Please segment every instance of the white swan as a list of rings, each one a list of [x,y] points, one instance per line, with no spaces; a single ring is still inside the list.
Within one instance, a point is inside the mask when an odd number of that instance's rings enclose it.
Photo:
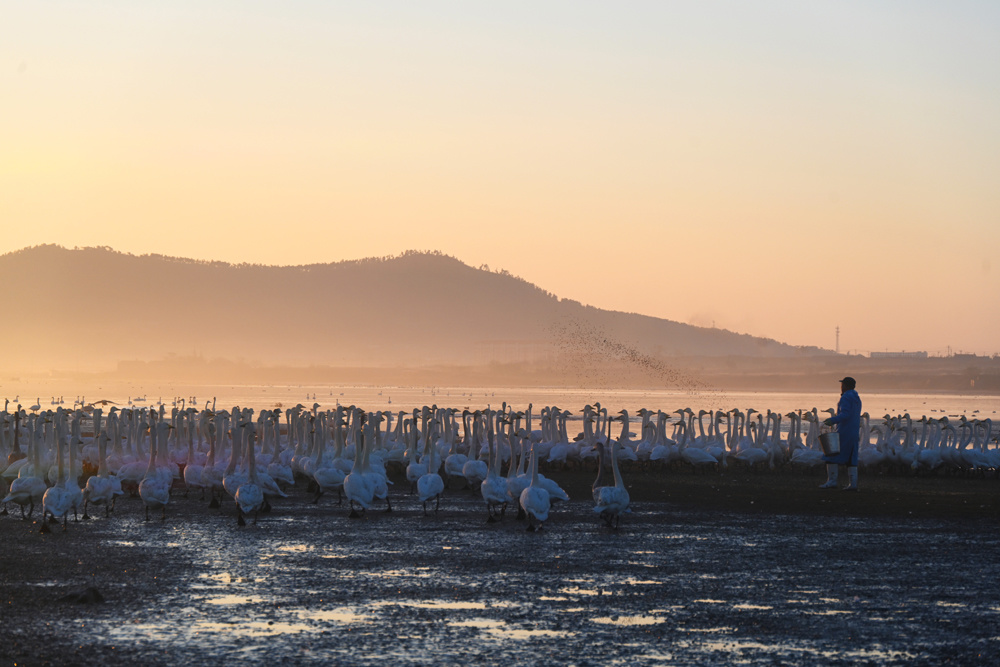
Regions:
[[[359,505],[362,511],[367,511],[373,503],[375,491],[375,480],[367,474],[364,463],[364,446],[357,446],[355,452],[354,465],[350,474],[345,477],[343,485],[343,490],[349,501],[350,507],[350,518],[356,518],[362,516],[355,508],[355,504]],[[355,420],[359,419],[356,415]]]
[[[42,500],[43,509],[40,532],[45,533],[49,532],[47,516],[53,523],[62,518],[64,533],[67,529],[68,512],[72,507],[73,500],[71,491],[65,487],[63,477],[65,472],[62,437],[57,435],[56,444],[57,454],[58,480],[56,484],[45,491]]]
[[[448,478],[450,483],[452,479],[465,481],[464,474],[464,467],[469,457],[457,451],[457,447],[458,441],[455,432],[457,428],[454,424],[454,410],[445,410],[446,419],[445,427],[449,453],[444,462],[444,468],[445,474]],[[466,423],[466,430],[468,431],[469,410],[463,411],[463,419]]]
[[[603,486],[595,489],[596,499],[594,511],[599,514],[609,527],[618,528],[621,514],[629,511],[630,501],[630,496],[625,486],[619,469],[618,458],[616,450],[620,447],[619,441],[614,441],[612,447],[611,464],[615,482],[615,486]],[[623,432],[627,433],[628,425],[626,412],[621,418],[623,422]]]
[[[418,454],[418,441],[419,433],[416,425],[418,416],[415,409],[412,421],[408,419],[404,425],[404,437],[406,437],[408,442],[408,453],[406,456],[409,462],[406,468],[406,477],[410,484],[410,494],[414,493],[416,489],[417,481],[428,472],[429,459],[425,457],[421,460]]]
[[[238,526],[245,526],[244,515],[253,512],[255,526],[257,522],[257,516],[264,504],[264,491],[258,483],[258,475],[255,460],[255,428],[252,421],[247,425],[247,443],[248,479],[237,488],[234,498],[238,508]]]
[[[389,483],[383,460],[379,457],[373,461],[371,456],[373,448],[377,446],[379,441],[378,432],[383,413],[377,412],[369,415],[368,422],[363,430],[364,442],[364,451],[363,466],[373,485],[373,500],[383,500],[387,503],[386,513],[392,513],[391,503],[388,493]]]
[[[155,437],[150,447],[150,457],[145,476],[139,484],[139,494],[145,506],[145,520],[149,521],[149,509],[161,509],[161,521],[165,519],[165,508],[169,501],[169,494],[172,478],[167,478],[159,473],[157,466],[157,441],[168,437],[170,425],[164,421],[154,423]]]
[[[500,476],[500,457],[495,442],[494,431],[491,418],[487,427],[487,433],[489,453],[489,468],[485,477],[480,484],[481,495],[486,503],[488,512],[487,523],[502,521],[505,512],[507,500],[507,480]],[[499,519],[495,516],[497,505],[501,507]],[[477,410],[477,425],[479,414]]]
[[[239,417],[235,412],[233,416],[234,424],[230,431],[232,440],[231,445],[230,460],[222,480],[223,488],[233,498],[240,485],[250,480],[248,473],[238,468],[238,462],[243,453],[243,445],[246,433],[246,424],[235,424]]]
[[[183,473],[183,478],[185,485],[185,491],[184,496],[187,497],[190,488],[201,489],[201,499],[204,500],[205,486],[203,482],[205,463],[197,463],[194,448],[193,439],[189,436],[186,460]]]
[[[528,518],[527,531],[541,530],[543,524],[548,518],[550,507],[550,499],[548,491],[539,484],[538,475],[538,463],[536,453],[532,445],[530,458],[531,472],[531,482],[521,493],[519,501]]]
[[[689,441],[692,436],[691,432],[693,423],[693,419],[687,424],[681,424],[680,437],[679,452],[681,459],[688,463],[696,468],[710,466],[717,466],[718,462],[716,458],[706,451],[696,446],[689,446]]]
[[[317,486],[317,491],[312,503],[317,504],[320,497],[325,493],[331,491],[336,491],[338,495],[338,504],[342,504],[342,497],[344,481],[347,475],[343,470],[335,465],[333,461],[324,459],[324,448],[320,448],[316,461],[316,467],[313,478]],[[341,424],[336,424],[335,428],[339,429]],[[339,439],[335,437],[335,442]]]
[[[473,427],[469,442],[469,459],[463,466],[462,473],[470,487],[481,486],[489,474],[490,462],[481,460],[479,455],[481,450],[479,445],[482,413],[478,410],[473,413]],[[491,460],[492,455],[488,450],[487,459]],[[499,465],[497,471],[499,477]]]
[[[106,454],[106,444],[109,439],[105,431],[98,436],[98,445],[100,462],[97,474],[89,477],[83,491],[84,501],[84,508],[82,519],[89,520],[88,509],[89,504],[104,505],[106,518],[109,516],[115,496],[115,488],[112,480],[109,475]]]
[[[224,470],[222,462],[217,460],[217,434],[221,434],[222,415],[216,415],[215,422],[206,422],[206,429],[209,440],[209,454],[205,465],[202,470],[201,486],[208,490],[211,498],[209,508],[215,508],[219,507],[219,499],[225,491],[223,486]]]
[[[29,421],[29,454],[28,459],[31,463],[20,466],[17,478],[12,481],[7,494],[3,499],[2,503],[13,502],[21,507],[23,521],[32,516],[35,505],[41,503],[47,486],[40,474],[42,467],[40,460],[40,444],[34,436],[35,430],[39,428],[32,417]],[[25,514],[25,505],[29,505],[29,511]]]
[[[425,452],[425,456],[428,460],[427,472],[417,480],[418,499],[422,502],[425,516],[427,512],[427,503],[435,499],[435,512],[439,510],[440,497],[444,490],[444,482],[439,472],[441,465],[436,449],[432,444],[428,443]]]

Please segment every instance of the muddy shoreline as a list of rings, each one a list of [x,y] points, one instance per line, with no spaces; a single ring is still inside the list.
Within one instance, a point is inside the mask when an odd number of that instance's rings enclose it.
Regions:
[[[392,489],[395,511],[352,520],[327,496],[314,506],[301,486],[256,525],[238,529],[231,501],[218,511],[176,489],[164,521],[145,522],[139,499],[125,497],[113,513],[41,536],[36,521],[21,522],[18,511],[0,518],[2,623],[8,635],[0,651],[4,664],[92,664],[133,659],[144,664],[262,662],[282,659],[305,664],[423,664],[475,660],[489,664],[513,660],[555,663],[704,664],[738,660],[754,664],[934,663],[991,664],[1000,656],[1000,595],[1000,481],[991,478],[862,476],[862,493],[820,492],[820,473],[631,471],[627,475],[634,507],[617,532],[603,527],[591,510],[589,472],[550,472],[572,496],[539,534],[526,533],[522,523],[487,524],[481,502],[469,491],[449,490],[437,514],[425,517],[402,483]],[[61,597],[92,585],[105,598],[103,603],[60,602]]]

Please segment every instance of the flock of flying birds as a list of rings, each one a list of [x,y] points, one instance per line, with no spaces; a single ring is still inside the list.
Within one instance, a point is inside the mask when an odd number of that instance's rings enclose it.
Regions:
[[[302,406],[272,410],[188,408],[182,407],[110,407],[111,401],[40,411],[40,404],[0,413],[0,491],[3,495],[1,514],[8,514],[7,503],[19,504],[22,519],[30,519],[38,504],[42,509],[42,532],[61,519],[65,531],[70,514],[88,520],[92,506],[101,507],[109,517],[119,495],[139,496],[147,519],[157,510],[164,521],[172,494],[198,492],[215,508],[229,496],[235,501],[238,525],[267,511],[297,484],[308,487],[314,503],[334,492],[354,518],[381,506],[392,512],[391,479],[405,480],[427,514],[431,505],[436,513],[445,488],[480,490],[489,522],[503,521],[510,506],[532,531],[543,528],[553,504],[570,499],[565,491],[538,470],[541,462],[551,469],[586,466],[597,473],[592,489],[595,515],[615,530],[631,504],[619,464],[658,467],[671,465],[718,469],[732,465],[768,467],[790,464],[809,467],[823,463],[819,441],[822,419],[818,410],[791,412],[677,410],[671,413],[640,409],[633,418],[625,409],[613,415],[598,403],[585,406],[580,415],[550,405],[539,410],[539,428],[533,428],[533,407],[471,410],[432,406],[394,413],[340,405],[330,411]],[[873,423],[867,414],[862,419],[860,464],[915,472],[938,469],[995,474],[1000,470],[1000,452],[991,419],[885,417]],[[570,438],[569,423],[582,429]]]

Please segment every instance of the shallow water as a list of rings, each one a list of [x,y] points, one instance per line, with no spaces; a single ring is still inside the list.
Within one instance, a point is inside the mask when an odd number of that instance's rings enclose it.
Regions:
[[[876,662],[886,664],[953,659],[968,662],[1000,651],[999,536],[994,528],[943,521],[747,515],[684,511],[661,506],[636,507],[616,533],[598,524],[586,502],[557,507],[544,531],[529,534],[516,520],[488,526],[479,501],[458,494],[445,500],[439,515],[423,516],[418,506],[352,520],[329,506],[296,506],[294,517],[277,513],[243,529],[236,528],[231,504],[219,514],[191,501],[180,501],[166,523],[142,521],[138,511],[89,524],[106,546],[129,549],[137,565],[156,579],[104,590],[110,604],[63,619],[60,630],[80,642],[104,642],[127,655],[158,665],[196,655],[211,664],[238,659],[269,661],[435,664],[443,659],[634,664],[708,664],[723,661],[747,664]]]
[[[64,409],[72,407],[74,399],[83,397],[89,402],[102,399],[114,401],[118,406],[154,407],[164,403],[168,412],[175,406],[190,405],[189,400],[195,398],[200,409],[215,402],[217,408],[248,407],[255,409],[291,408],[300,403],[310,410],[317,402],[321,409],[332,409],[339,405],[357,405],[367,410],[412,410],[424,405],[477,409],[488,405],[498,409],[503,402],[521,411],[533,403],[536,418],[541,407],[554,405],[579,413],[584,405],[599,402],[616,412],[624,407],[634,418],[639,407],[670,412],[686,407],[709,410],[753,409],[763,412],[770,410],[784,414],[790,411],[835,408],[839,397],[839,385],[824,393],[762,392],[713,392],[496,387],[397,387],[322,385],[156,385],[127,388],[109,386],[67,387],[54,382],[38,385],[0,387],[0,392],[11,396],[19,392],[22,405],[30,405],[40,396],[42,409],[56,409],[51,403],[54,394],[62,396]],[[886,414],[936,417],[965,415],[971,418],[997,418],[1000,401],[997,397],[963,394],[879,394],[866,392],[861,388],[863,407],[876,421]],[[145,401],[133,401],[137,396],[145,396]]]

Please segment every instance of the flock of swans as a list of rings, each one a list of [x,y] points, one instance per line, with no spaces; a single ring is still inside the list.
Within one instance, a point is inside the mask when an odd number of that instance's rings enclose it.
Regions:
[[[245,408],[185,407],[179,406],[112,408],[104,415],[108,401],[40,412],[40,405],[0,412],[0,479],[5,487],[1,514],[8,514],[7,503],[19,504],[23,520],[31,517],[36,505],[42,505],[42,531],[61,519],[65,531],[70,513],[88,520],[91,506],[102,507],[109,517],[119,495],[137,495],[144,505],[146,521],[154,511],[164,520],[173,493],[197,491],[214,508],[230,497],[236,503],[238,524],[269,510],[297,483],[307,485],[315,504],[326,494],[337,493],[339,504],[346,498],[352,518],[382,505],[391,513],[390,478],[405,479],[426,513],[437,510],[444,490],[467,488],[481,493],[489,522],[503,521],[508,507],[515,508],[529,531],[542,528],[554,503],[569,500],[567,493],[538,469],[587,468],[598,472],[593,485],[594,513],[615,529],[631,504],[620,464],[645,467],[688,466],[696,468],[814,466],[823,463],[819,440],[822,421],[819,411],[780,412],[677,410],[671,413],[640,409],[633,418],[625,409],[613,415],[598,403],[585,406],[580,416],[552,405],[539,410],[539,428],[534,430],[531,404],[522,412],[510,408],[473,410],[427,406],[409,411],[367,411],[352,405],[321,411],[319,406],[255,411]],[[867,413],[862,416],[860,466],[902,470],[1000,471],[1000,452],[991,419],[886,417],[873,422]],[[570,438],[570,422],[583,430]]]

